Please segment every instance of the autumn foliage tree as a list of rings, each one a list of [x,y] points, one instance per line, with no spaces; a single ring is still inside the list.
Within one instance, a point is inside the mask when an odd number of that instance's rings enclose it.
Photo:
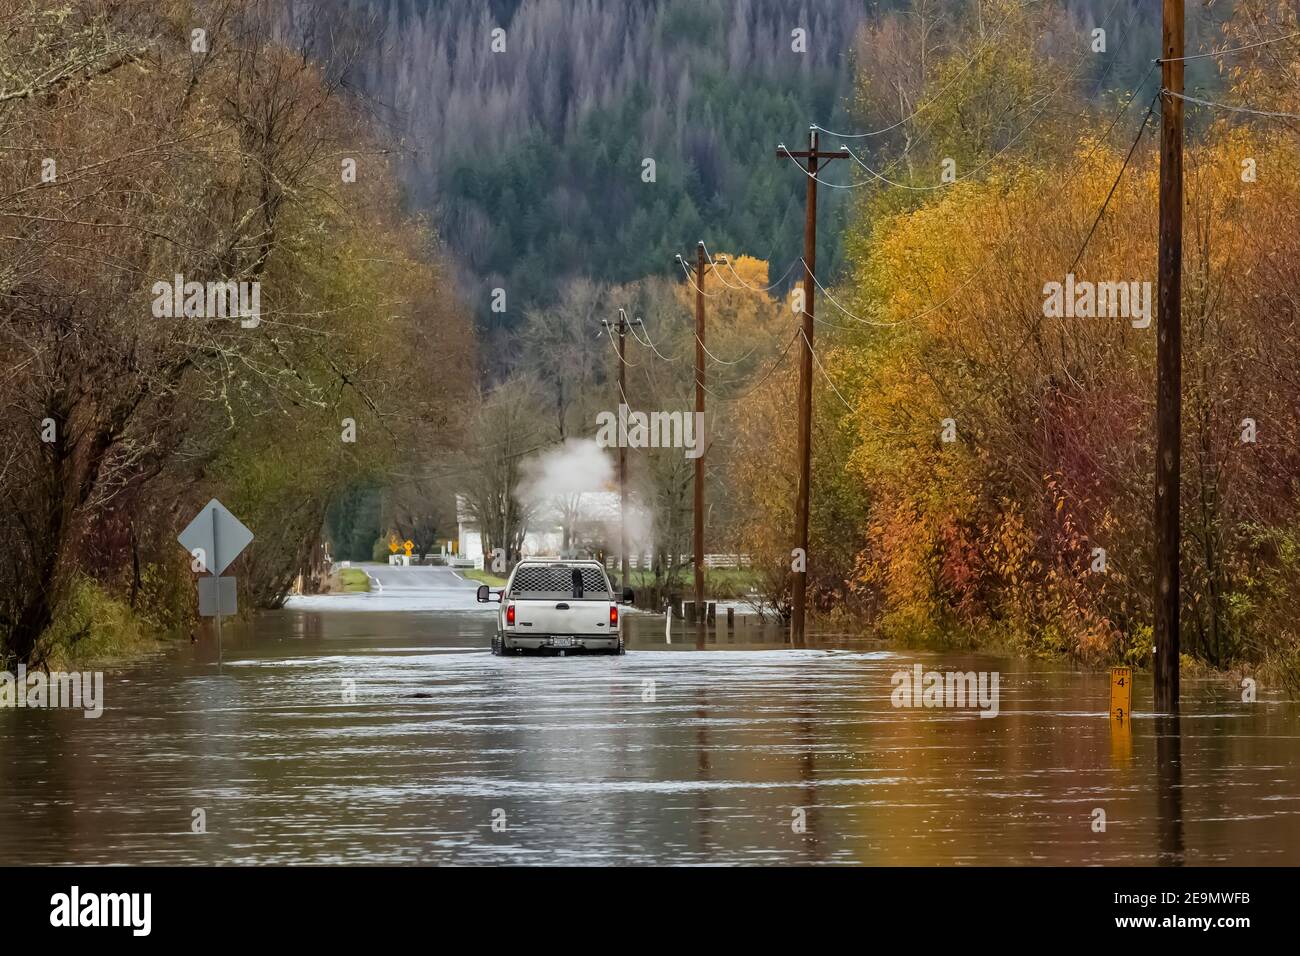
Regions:
[[[934,49],[929,76],[896,75],[905,115],[918,114],[895,139],[910,155],[892,174],[937,182],[944,158],[957,154],[956,170],[976,170],[941,189],[911,190],[876,181],[863,188],[846,246],[852,270],[819,305],[812,581],[822,610],[853,606],[883,633],[908,639],[1008,644],[1029,653],[1067,654],[1083,661],[1145,663],[1150,653],[1155,324],[1134,313],[1087,318],[1056,317],[1044,305],[1049,282],[1148,283],[1154,311],[1158,169],[1146,96],[1100,112],[1068,86],[1043,91],[1021,66],[1041,52],[1022,38],[948,28]],[[1295,298],[1300,181],[1290,121],[1196,112],[1187,153],[1184,282],[1183,614],[1186,652],[1217,666],[1262,662],[1295,680],[1299,644],[1287,611],[1297,597],[1300,419]],[[1270,39],[1226,70],[1226,99],[1281,113],[1300,109],[1294,77],[1300,57],[1293,4],[1261,2],[1244,4],[1217,43],[1235,47]],[[793,489],[780,486],[779,468],[748,470],[739,494],[756,503],[774,560],[787,537]],[[771,379],[746,405],[747,431],[774,437],[780,464],[793,437],[791,375]],[[863,100],[882,110],[881,76],[863,74]],[[869,44],[910,43],[901,23],[894,32],[878,27]],[[1021,107],[1049,96],[1054,108],[1040,116]],[[1019,113],[1024,133],[1004,118]]]
[[[276,604],[314,549],[327,502],[353,477],[388,461],[401,440],[447,423],[431,364],[441,353],[465,362],[470,342],[442,282],[430,236],[400,213],[391,173],[363,116],[345,92],[360,28],[322,13],[311,29],[293,34],[281,31],[274,3],[234,0],[205,4],[32,3],[0,0],[0,226],[0,430],[5,450],[0,472],[0,640],[20,660],[41,656],[40,637],[86,579],[166,624],[188,613],[165,593],[189,572],[174,536],[208,496],[220,490],[259,536],[242,564],[255,603]],[[156,316],[157,282],[258,282],[262,306],[258,319]],[[343,418],[354,420],[358,441],[343,442]],[[341,173],[345,157],[361,169],[353,182]]]

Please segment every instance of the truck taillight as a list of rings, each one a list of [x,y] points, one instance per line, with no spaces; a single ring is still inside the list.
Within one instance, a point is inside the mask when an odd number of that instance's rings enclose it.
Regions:
[[[506,617],[506,624],[512,626],[515,624],[515,606],[511,604],[507,606]]]
[[[618,625],[618,606],[611,604],[609,610],[609,623],[612,628]]]

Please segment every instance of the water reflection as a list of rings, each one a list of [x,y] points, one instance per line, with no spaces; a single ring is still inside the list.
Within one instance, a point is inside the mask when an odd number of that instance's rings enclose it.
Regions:
[[[1130,716],[1126,714],[1121,716],[1111,715],[1110,721],[1111,737],[1111,759],[1112,765],[1118,768],[1126,768],[1130,766],[1132,761],[1132,721]]]
[[[1180,716],[1163,714],[1154,717],[1157,757],[1156,789],[1158,804],[1159,862],[1163,865],[1181,866],[1185,861],[1183,819],[1182,748],[1182,732]]]
[[[107,675],[105,715],[96,722],[58,711],[0,711],[0,863],[410,863],[867,863],[876,864],[1123,863],[1300,863],[1300,801],[1293,773],[1300,751],[1295,708],[1266,694],[1249,706],[1211,681],[1187,680],[1182,719],[1153,716],[1149,681],[1139,673],[1132,718],[1117,738],[1108,718],[1108,674],[1082,673],[1064,665],[892,649],[856,637],[810,632],[806,648],[791,648],[784,630],[741,619],[698,632],[679,623],[669,644],[661,615],[629,615],[630,649],[626,657],[492,658],[487,652],[492,617],[474,612],[283,611],[225,630],[225,664],[218,673],[215,644],[206,638]],[[1000,716],[983,720],[975,709],[896,709],[890,702],[891,675],[918,662],[937,670],[1000,672]],[[1090,813],[1099,806],[1107,812],[1109,831],[1093,833]],[[191,812],[206,809],[208,833],[190,833]],[[509,826],[492,829],[498,809]]]

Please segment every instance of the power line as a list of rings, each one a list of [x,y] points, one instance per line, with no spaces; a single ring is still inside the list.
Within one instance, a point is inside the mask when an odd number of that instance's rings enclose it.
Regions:
[[[894,327],[913,324],[917,320],[926,317],[949,303],[977,280],[982,275],[977,269],[963,282],[946,297],[925,309],[906,318],[890,322],[880,322],[865,319],[857,316],[843,308],[829,293],[821,284],[814,274],[814,281],[830,303],[852,320],[871,326],[882,327]],[[834,326],[843,329],[851,327]]]
[[[1039,104],[1043,104],[1029,121],[1002,147],[970,171],[949,181],[936,184],[914,185],[893,180],[874,169],[864,161],[847,145],[841,145],[840,150],[866,171],[873,178],[842,184],[833,183],[816,177],[815,173],[810,172],[791,159],[806,176],[816,179],[819,184],[838,189],[854,189],[869,185],[877,181],[892,187],[913,191],[924,192],[944,189],[960,181],[964,181],[981,172],[1012,148],[1041,117],[1046,110],[1046,103],[1064,88],[1064,83],[1049,93],[1045,94],[1027,109]]]
[[[856,410],[850,405],[836,386],[833,380],[821,362],[816,352],[812,347],[811,343],[807,343],[806,336],[805,341],[812,355],[814,361],[818,369],[822,374],[834,393],[849,412],[856,413]],[[801,327],[798,334],[803,335],[803,330]]]
[[[738,365],[750,356],[759,348],[762,343],[757,344],[738,359],[729,361],[722,359],[717,356],[696,336],[696,338],[704,352],[716,363],[723,365],[731,366]]]
[[[1018,142],[1023,136],[1046,112],[1048,102],[1057,95],[1071,82],[1076,80],[1086,60],[1086,56],[1081,56],[1065,79],[1049,93],[1045,94],[1017,115],[1022,115],[1036,105],[1042,104],[1034,115],[1004,146],[974,169],[950,182],[931,185],[914,186],[889,179],[869,166],[846,146],[841,147],[843,152],[875,178],[844,184],[838,184],[819,179],[817,183],[839,189],[852,189],[868,185],[875,181],[882,181],[894,187],[917,191],[930,191],[943,188],[956,182],[967,179],[986,168],[996,159]],[[1102,21],[1102,28],[1109,24],[1123,0],[1115,0]],[[945,87],[931,102],[937,101],[949,87]],[[842,138],[851,138],[846,135],[831,133]],[[800,167],[806,175],[816,176]]]
[[[689,270],[680,256],[678,256],[677,260],[682,269],[689,283],[696,292],[708,298],[716,297],[719,293],[707,293],[702,290],[691,277]]]
[[[794,333],[787,342],[785,347],[764,375],[739,394],[732,396],[723,396],[709,390],[709,393],[722,402],[733,402],[741,400],[752,394],[768,380],[783,363],[798,335]],[[725,384],[736,384],[732,382]]]
[[[894,327],[899,322],[879,322],[862,318],[850,312],[837,302],[820,282],[805,262],[805,267],[809,269],[809,274],[812,278],[814,283],[828,301],[849,318],[862,324],[880,327]]]
[[[615,354],[622,366],[633,368],[639,367],[641,363],[631,363],[626,360],[625,356],[619,354],[618,346],[613,337],[613,333],[610,324],[602,319],[605,331]]]
[[[655,355],[656,355],[662,360],[669,363],[679,362],[684,357],[686,353],[671,358],[663,354],[652,341],[647,330],[641,321],[642,333],[645,337],[644,341],[638,336],[633,326],[629,326],[630,331],[632,331],[633,336],[639,343],[649,347]]]
[[[870,166],[845,144],[840,147],[842,151],[873,178],[844,184],[835,184],[819,178],[818,183],[835,188],[859,188],[877,181],[892,187],[919,192],[925,192],[944,189],[958,182],[969,180],[986,169],[995,161],[1011,149],[1039,120],[1046,111],[1047,103],[1067,85],[1063,83],[1055,89],[1040,97],[1029,106],[1022,113],[1042,104],[1032,118],[1022,127],[1003,146],[972,169],[948,181],[936,184],[916,185],[901,182],[891,179]],[[812,175],[805,170],[805,175]]]
[[[1158,58],[1153,61],[1158,64],[1169,62],[1183,62],[1200,58],[1224,56],[1233,54],[1260,47],[1285,40],[1300,37],[1300,31],[1229,49],[1215,51],[1172,58]]]
[[[850,312],[837,302],[820,283],[816,276],[812,277],[817,286],[831,303],[841,312],[854,321],[870,325],[894,325],[907,324],[934,312],[954,299],[981,274],[976,270],[966,281],[943,300],[907,319],[892,323],[882,323],[872,322]],[[1153,112],[1155,97],[1152,102],[1121,168],[1091,228],[1071,266],[1071,270],[1079,261],[1106,210],[1124,172],[1131,160]],[[1131,108],[1136,97],[1130,97],[1115,114],[1102,137],[1089,155],[1089,159],[1111,134],[1118,123]],[[1041,325],[1043,316],[1039,316],[1004,367],[1004,372]],[[1145,84],[1155,66],[1154,62],[1139,82],[1135,92]],[[826,323],[842,330],[846,327]],[[1112,7],[1111,14],[1117,7]]]
[[[634,328],[630,327],[629,330],[632,334],[634,339],[638,344],[645,345],[653,349],[653,345],[650,341],[647,334],[644,341]]]
[[[1124,174],[1145,131],[1147,125],[1153,113],[1155,104],[1161,93],[1157,92],[1152,99],[1131,147],[1093,223],[1078,252],[1074,258],[1067,272],[1072,272],[1082,256],[1105,212]]]
[[[818,324],[844,332],[851,332],[856,330],[853,326],[848,326],[814,315],[814,322]]]
[[[1017,11],[1010,11],[994,29],[986,41],[982,41],[980,46],[948,83],[934,98],[928,99],[906,116],[891,125],[870,131],[858,133],[845,133],[833,131],[814,124],[813,128],[839,139],[857,139],[873,137],[896,129],[937,103],[965,74],[983,54],[987,46],[1002,33],[1014,12],[1019,12],[1042,0],[1026,0]]]
[[[1111,188],[1100,212],[1075,258],[1071,270],[1079,261],[1110,199],[1118,185],[1120,179],[1134,152],[1152,112],[1154,103],[1154,98],[1152,104],[1126,157],[1125,162]],[[1040,329],[1044,317],[1040,313],[1007,362],[1003,363],[1002,371],[1005,374],[1029,340]],[[1134,97],[1127,100],[1117,112],[1102,138],[1089,154],[1089,161],[1109,136],[1122,117],[1127,114],[1135,100]],[[1154,63],[1140,82],[1135,92],[1144,84],[1154,68]],[[1161,93],[1157,89],[1156,98]]]
[[[945,188],[957,182],[966,180],[981,172],[1012,148],[1041,117],[1046,110],[1046,104],[1065,87],[1066,82],[1062,82],[1056,89],[1042,96],[1033,104],[1021,111],[1020,115],[1037,105],[1042,104],[1037,113],[1002,147],[974,168],[959,176],[954,176],[951,181],[937,184],[916,186],[891,180],[875,170],[863,161],[852,149],[845,145],[841,147],[856,163],[878,180],[895,187],[915,191],[931,191]],[[869,180],[857,185],[867,185]],[[1078,72],[1077,65],[1074,73]]]
[[[742,279],[736,271],[729,258],[723,262],[736,278],[743,286],[751,291],[756,292],[768,293],[777,286],[783,283],[800,260],[791,261],[791,263],[778,279],[763,287],[759,287],[751,286]]]
[[[767,293],[782,282],[799,262],[799,260],[792,261],[785,271],[778,279],[764,287],[751,286],[742,279],[736,271],[729,256],[724,256],[720,263],[727,266],[740,284],[739,288],[731,285],[718,276],[720,282],[726,287],[736,290],[742,287],[750,291],[758,293]],[[706,246],[705,251],[710,263],[716,272],[719,263],[709,254]]]
[[[1157,64],[1153,62],[1148,70],[1134,87],[1131,95],[1124,103],[1113,118],[1106,131],[1098,140],[1089,154],[1086,161],[1090,161],[1102,144],[1109,140],[1111,134],[1120,121],[1128,112],[1137,99],[1137,95],[1153,72]]]
[[[1216,102],[1184,94],[1165,90],[1168,95],[1177,99],[1203,106],[1237,113],[1241,113],[1272,118],[1278,118],[1294,120],[1300,120],[1300,114],[1260,110]]]
[[[1162,91],[1158,91],[1154,97],[1122,166],[1111,186],[1106,198],[1085,239],[1067,272],[1072,271],[1079,261],[1098,225],[1141,139],[1154,108],[1154,104]],[[1045,317],[1040,310],[1030,328],[1007,360],[1001,364],[1003,376],[1009,374],[1011,365],[1016,359],[1032,337],[1037,334]]]

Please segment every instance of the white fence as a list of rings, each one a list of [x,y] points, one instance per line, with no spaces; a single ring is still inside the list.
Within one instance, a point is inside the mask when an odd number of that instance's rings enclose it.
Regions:
[[[706,568],[720,569],[732,569],[748,567],[750,563],[750,556],[746,554],[721,553],[713,554],[706,553],[704,557],[704,564]],[[649,554],[639,555],[632,553],[629,557],[629,566],[636,569],[653,568],[653,556]],[[607,562],[614,566],[619,563],[617,557],[607,558]],[[690,564],[690,556],[685,556],[685,563]]]

